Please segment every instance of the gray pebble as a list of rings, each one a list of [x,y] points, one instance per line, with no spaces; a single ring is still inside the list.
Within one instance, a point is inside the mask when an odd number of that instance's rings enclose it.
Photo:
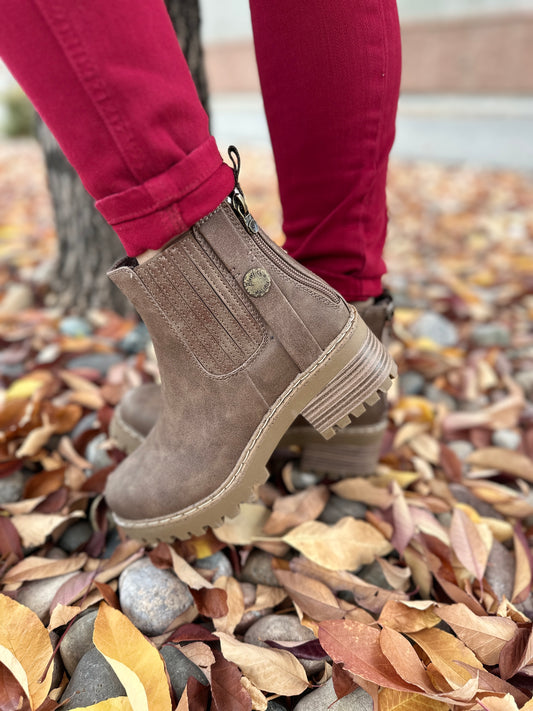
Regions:
[[[68,370],[73,370],[85,368],[96,370],[103,376],[106,374],[110,367],[123,360],[123,355],[116,353],[90,353],[73,358],[65,365]]]
[[[83,318],[76,316],[69,316],[62,318],[59,324],[59,331],[64,335],[71,337],[80,337],[89,336],[92,332],[92,328],[88,322]]]
[[[81,520],[76,522],[69,526],[60,538],[58,544],[62,549],[69,553],[72,553],[89,541],[93,533],[93,529],[89,522],[85,520]]]
[[[316,485],[320,483],[324,477],[324,474],[314,472],[302,471],[296,466],[293,466],[291,473],[291,481],[295,489],[302,490]]]
[[[451,492],[456,499],[461,503],[467,504],[473,508],[482,516],[495,518],[503,520],[504,516],[498,512],[489,504],[476,497],[469,489],[461,484],[455,483],[451,483],[449,486]]]
[[[515,380],[518,384],[525,392],[526,396],[531,397],[533,394],[533,369],[526,369],[528,370],[523,370],[517,373],[513,376]]]
[[[49,621],[49,608],[56,594],[61,586],[78,573],[75,572],[65,574],[40,580],[26,582],[18,592],[17,597],[17,601],[26,606],[35,612],[43,624],[47,625]]]
[[[466,440],[453,440],[447,444],[448,448],[452,450],[463,463],[467,458],[474,450],[474,446],[470,441]]]
[[[505,325],[497,323],[481,323],[474,326],[471,333],[471,339],[474,344],[481,347],[489,347],[496,346],[505,347],[510,345],[510,334],[509,329]]]
[[[387,581],[385,577],[382,569],[378,561],[373,561],[372,563],[362,567],[358,572],[357,575],[368,583],[387,590],[391,590],[393,589]]]
[[[164,645],[160,651],[165,663],[168,674],[177,699],[181,697],[186,686],[188,678],[192,676],[198,680],[202,684],[207,685],[208,681],[205,675],[199,667],[190,660],[176,647],[172,645]]]
[[[262,647],[269,648],[264,640],[270,640],[280,642],[288,641],[307,642],[315,639],[315,636],[311,630],[303,626],[295,615],[267,615],[259,620],[250,627],[244,635],[244,642]],[[325,660],[313,660],[299,659],[306,672],[310,675],[323,671]]]
[[[453,411],[456,407],[456,399],[448,393],[435,386],[432,384],[427,384],[424,390],[425,397],[432,403],[445,405],[448,410]]]
[[[28,477],[21,471],[17,471],[6,477],[0,479],[0,504],[10,503],[18,501],[21,497]]]
[[[59,654],[56,654],[54,658],[53,667],[53,671],[52,680],[50,688],[53,689],[59,687],[63,678],[64,670],[64,666],[61,658]],[[53,630],[49,632],[50,641],[52,645],[52,649],[56,650],[55,649],[59,640],[59,635]]]
[[[458,333],[454,324],[442,315],[434,312],[428,312],[421,315],[414,323],[411,328],[411,334],[417,338],[428,338],[439,345],[444,347],[455,346],[458,342]]]
[[[348,500],[333,494],[332,493],[318,520],[328,524],[335,524],[342,518],[346,516],[350,516],[356,519],[364,519],[367,509],[366,505],[359,502]]]
[[[267,711],[287,711],[286,707],[282,705],[278,702],[274,700],[272,700],[268,702],[267,707]]]
[[[106,545],[102,555],[100,556],[103,558],[110,558],[118,546],[121,542],[120,536],[116,528],[112,528],[108,534],[106,538]]]
[[[144,323],[140,323],[134,328],[119,342],[118,347],[127,354],[136,354],[144,350],[150,341],[150,337],[147,329]]]
[[[109,466],[113,463],[106,450],[102,448],[103,443],[108,439],[107,435],[104,433],[100,433],[90,440],[85,450],[85,457],[91,464],[94,471]]]
[[[97,610],[91,610],[75,621],[66,633],[60,645],[60,651],[62,660],[69,675],[72,676],[81,659],[88,651],[94,647],[93,638],[94,625],[97,614]]]
[[[280,587],[279,583],[272,569],[272,555],[261,550],[255,549],[249,555],[239,577],[240,581],[257,584],[261,584]]]
[[[521,445],[522,439],[520,433],[515,430],[507,429],[503,429],[492,432],[492,444],[497,447],[501,447],[506,449],[515,450]]]
[[[302,698],[294,708],[294,711],[324,711],[330,707],[336,711],[373,711],[373,702],[371,696],[360,687],[348,695],[337,701],[332,679],[329,679],[323,686],[318,689],[313,691]]]
[[[214,570],[213,582],[219,578],[225,576],[233,576],[233,569],[231,564],[227,557],[220,551],[209,556],[197,560],[194,567],[204,570]]]
[[[61,706],[61,711],[69,711],[78,707],[83,707],[98,703],[107,699],[126,695],[125,690],[112,668],[104,657],[96,648],[92,648],[82,657],[61,697],[61,702],[68,700],[66,704]]]
[[[172,571],[157,569],[146,557],[131,565],[122,572],[119,578],[119,596],[122,610],[142,633],[152,637],[163,633],[174,619],[190,607],[193,603],[192,597],[187,587]]]
[[[272,614],[274,608],[266,608],[262,610],[255,610],[245,611],[240,621],[235,628],[235,635],[242,635],[254,624],[260,619],[265,616]]]
[[[489,556],[485,574],[485,578],[500,600],[505,596],[509,601],[512,597],[515,572],[515,561],[513,553],[506,548],[502,543],[495,539],[493,542]]]
[[[423,392],[425,385],[425,377],[416,371],[407,371],[400,376],[399,383],[401,392],[405,395],[418,395]]]
[[[97,412],[91,412],[83,417],[76,425],[72,431],[70,436],[73,441],[82,434],[92,429],[96,429],[95,424],[97,420]]]

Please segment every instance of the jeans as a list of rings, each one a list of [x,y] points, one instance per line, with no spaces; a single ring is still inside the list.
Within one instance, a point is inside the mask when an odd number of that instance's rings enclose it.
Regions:
[[[221,158],[162,0],[1,0],[0,54],[55,136],[105,219],[115,230],[130,257],[160,247],[216,208],[233,188],[233,173]],[[352,301],[379,295],[385,266],[382,257],[387,222],[385,188],[388,157],[393,142],[401,63],[399,27],[395,0],[250,0],[258,68],[278,175],[287,251]]]

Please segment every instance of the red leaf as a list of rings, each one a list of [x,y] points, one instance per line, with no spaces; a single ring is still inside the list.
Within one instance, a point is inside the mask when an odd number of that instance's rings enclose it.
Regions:
[[[62,487],[51,493],[35,507],[34,512],[43,513],[57,513],[66,505],[69,491],[67,487]]]
[[[189,588],[198,610],[201,615],[212,618],[219,618],[228,615],[227,595],[226,591],[218,588],[202,588],[198,590]]]
[[[355,690],[358,686],[350,673],[344,669],[340,664],[334,663],[332,670],[332,680],[336,696],[340,699],[348,695]]]
[[[0,555],[2,558],[6,557],[10,554],[14,554],[18,559],[22,559],[23,554],[20,537],[15,527],[10,520],[11,519],[2,516],[0,519]]]
[[[214,650],[215,659],[215,663],[211,668],[211,686],[213,702],[212,707],[213,711],[251,711],[252,707],[252,701],[250,696],[241,684],[240,680],[242,675],[236,664],[225,659],[220,652]]]
[[[115,592],[108,584],[95,581],[95,585],[96,587],[102,595],[104,599],[109,605],[115,609],[120,610],[120,606],[118,598]]]
[[[29,711],[30,706],[22,688],[13,675],[3,664],[0,664],[0,708],[3,711]]]
[[[205,711],[209,706],[209,686],[202,685],[195,677],[190,676],[187,682],[187,690],[189,711]]]
[[[181,626],[174,631],[172,635],[168,638],[167,642],[211,641],[219,642],[219,639],[210,632],[200,625],[192,623],[188,623]]]

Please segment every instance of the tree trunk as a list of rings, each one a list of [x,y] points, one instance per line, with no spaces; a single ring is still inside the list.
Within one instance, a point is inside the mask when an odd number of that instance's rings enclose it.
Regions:
[[[66,309],[82,312],[90,308],[110,308],[124,315],[132,311],[131,305],[106,276],[106,270],[125,253],[115,234],[94,207],[93,200],[85,190],[77,175],[66,159],[54,138],[42,121],[38,120],[37,137],[43,149],[52,199],[58,240],[58,260],[51,286],[56,305]],[[200,19],[199,0],[165,0],[174,27],[197,88],[202,103],[208,111],[208,92],[200,34]]]

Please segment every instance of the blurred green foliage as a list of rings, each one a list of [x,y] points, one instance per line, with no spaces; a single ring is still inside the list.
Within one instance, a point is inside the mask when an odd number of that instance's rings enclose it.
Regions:
[[[5,91],[2,95],[1,99],[5,109],[5,117],[2,127],[2,132],[9,137],[14,137],[31,136],[35,135],[35,112],[31,103],[24,93],[16,86]]]

